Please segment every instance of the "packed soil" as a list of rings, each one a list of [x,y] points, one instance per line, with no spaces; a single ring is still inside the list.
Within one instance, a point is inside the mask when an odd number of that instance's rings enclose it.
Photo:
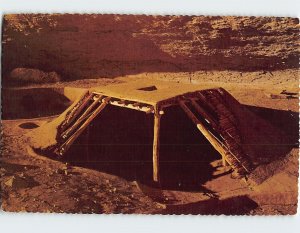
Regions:
[[[298,71],[291,69],[271,72],[247,72],[225,71],[182,73],[146,73],[113,79],[89,79],[52,84],[32,85],[20,88],[8,88],[12,93],[35,88],[37,92],[39,88],[47,88],[52,91],[65,86],[90,87],[128,81],[132,79],[160,79],[176,82],[213,85],[223,87],[250,110],[260,117],[266,120],[290,138],[289,142],[290,148],[286,153],[260,167],[257,174],[264,174],[267,178],[259,184],[252,184],[243,179],[237,179],[233,177],[230,167],[222,167],[220,157],[216,153],[212,153],[204,159],[194,157],[190,161],[165,168],[164,181],[168,180],[173,182],[164,182],[159,186],[151,182],[151,173],[147,173],[147,161],[137,164],[130,162],[119,164],[113,169],[97,165],[97,160],[92,165],[83,161],[75,161],[70,157],[62,162],[37,154],[27,146],[30,139],[28,133],[45,123],[55,118],[55,114],[62,112],[70,103],[64,99],[62,93],[60,100],[53,103],[49,101],[50,106],[56,106],[56,112],[46,111],[39,113],[32,110],[21,116],[15,116],[13,111],[6,115],[2,122],[3,132],[1,151],[1,190],[2,210],[7,211],[74,213],[131,213],[154,214],[228,214],[237,215],[241,214],[256,215],[295,214],[297,209],[298,183],[298,131],[299,112],[298,89]],[[17,108],[25,102],[11,101],[2,95],[4,104],[13,104],[12,108]],[[136,169],[137,174],[129,175],[128,170]],[[178,169],[186,169],[184,173],[180,173]],[[194,165],[200,163],[205,164],[199,167]],[[60,91],[55,91],[57,96]]]

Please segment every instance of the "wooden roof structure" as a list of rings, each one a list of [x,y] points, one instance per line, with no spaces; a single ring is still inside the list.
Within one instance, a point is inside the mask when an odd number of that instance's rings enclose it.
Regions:
[[[160,120],[164,113],[164,109],[173,105],[179,105],[201,133],[205,136],[210,143],[221,155],[223,159],[223,165],[228,164],[240,174],[246,174],[251,172],[253,165],[247,154],[243,149],[241,136],[239,130],[238,121],[231,109],[232,105],[240,105],[228,92],[221,88],[199,89],[199,86],[188,84],[182,84],[160,81],[140,81],[124,83],[92,88],[86,92],[66,110],[55,124],[57,129],[55,144],[44,146],[43,149],[62,157],[78,137],[103,109],[108,105],[112,105],[131,109],[144,112],[147,114],[154,114],[153,162],[153,180],[159,182],[160,178],[159,155],[159,144]]]
[[[199,91],[199,85],[177,83],[175,82],[170,82],[155,80],[151,81],[147,80],[135,80],[133,81],[116,84],[91,88],[90,91],[101,94],[101,95],[110,96],[114,98],[125,99],[130,101],[134,101],[147,104],[154,106],[158,105],[160,102],[169,100],[175,98],[173,97],[184,95],[191,92]],[[200,89],[206,89],[205,87]]]

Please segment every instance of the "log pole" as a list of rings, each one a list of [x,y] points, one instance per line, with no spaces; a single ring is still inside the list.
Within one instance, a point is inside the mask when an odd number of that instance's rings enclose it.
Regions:
[[[191,100],[191,102],[194,107],[199,114],[209,121],[209,122],[214,129],[217,129],[218,127],[215,119],[206,112],[195,100]]]
[[[58,148],[58,153],[61,155],[63,155],[69,148],[77,138],[86,128],[92,121],[106,106],[107,105],[110,98],[111,97],[107,97],[103,99],[102,102],[98,107],[86,120],[73,134],[69,139]]]
[[[211,116],[203,109],[201,107],[195,100],[191,100],[191,102],[194,107],[200,115],[206,118],[214,129],[217,129],[218,127],[216,122],[213,118],[212,116]],[[225,167],[229,165],[227,161],[226,160],[225,155],[222,153],[220,153],[222,157],[222,165]],[[205,131],[205,127],[203,126],[202,125],[201,130],[202,134],[204,129]],[[198,123],[200,123],[199,121]],[[211,143],[211,140],[210,141]]]
[[[94,96],[94,101],[85,111],[77,120],[76,122],[65,131],[61,134],[62,138],[67,138],[72,132],[78,128],[78,127],[84,120],[92,110],[99,102],[102,96],[96,96],[95,98]]]
[[[161,115],[156,111],[154,115],[154,129],[153,148],[153,179],[154,181],[159,183],[160,181],[160,176],[159,159],[159,152],[160,142],[159,138],[160,128],[160,121]]]
[[[226,160],[224,155],[222,155],[222,165],[225,167],[229,165],[229,164]]]
[[[226,160],[226,156],[227,152],[217,140],[210,131],[208,131],[205,127],[192,112],[185,104],[183,101],[180,101],[179,103],[181,107],[188,116],[194,123],[197,127],[199,131],[203,134],[213,147],[221,154],[223,163],[224,164],[226,163],[223,161],[229,162],[227,161]]]

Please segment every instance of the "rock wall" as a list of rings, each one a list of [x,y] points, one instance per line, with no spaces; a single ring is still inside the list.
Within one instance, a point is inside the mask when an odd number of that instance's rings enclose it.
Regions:
[[[144,72],[170,72],[208,70],[225,70],[229,69],[242,71],[263,70],[272,70],[288,68],[297,68],[299,64],[299,20],[292,18],[260,17],[218,17],[196,16],[145,16],[121,15],[37,14],[20,14],[16,15],[5,15],[3,20],[2,55],[2,66],[3,82],[9,82],[9,73],[16,67],[35,68],[45,71],[54,71],[61,75],[63,79],[68,80],[86,78],[113,77]]]

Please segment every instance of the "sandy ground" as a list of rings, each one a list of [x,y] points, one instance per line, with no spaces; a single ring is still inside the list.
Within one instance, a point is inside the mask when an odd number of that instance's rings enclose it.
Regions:
[[[99,170],[76,166],[53,160],[36,154],[27,147],[28,139],[26,133],[54,117],[49,116],[41,118],[29,119],[3,120],[2,124],[1,171],[0,169],[1,182],[2,209],[6,211],[88,213],[129,213],[158,214],[263,214],[271,215],[276,214],[295,214],[297,207],[298,183],[298,146],[296,145],[283,158],[268,165],[272,167],[272,176],[261,184],[256,186],[250,185],[243,180],[233,179],[228,168],[220,167],[221,160],[212,161],[211,165],[214,169],[213,176],[195,190],[190,190],[184,186],[176,189],[159,188],[132,180],[127,180],[123,177],[105,173]],[[288,99],[279,93],[284,90],[298,93],[297,71],[288,70],[286,71],[278,71],[272,74],[267,72],[255,73],[241,73],[216,72],[210,75],[211,80],[207,80],[199,73],[187,74],[189,73],[174,74],[170,73],[146,74],[125,78],[153,78],[198,84],[204,82],[223,87],[242,103],[265,110],[272,109],[273,115],[266,115],[264,111],[254,110],[259,115],[266,118],[286,133],[291,135],[298,134],[297,124],[298,120],[299,104],[298,98]],[[46,87],[57,87],[70,86],[85,87],[125,81],[121,79],[102,79],[84,80],[41,86]],[[277,112],[287,113],[296,121],[285,123],[281,117],[279,122]],[[244,81],[239,81],[241,76],[245,77]],[[229,77],[228,80],[224,80],[224,76]]]

